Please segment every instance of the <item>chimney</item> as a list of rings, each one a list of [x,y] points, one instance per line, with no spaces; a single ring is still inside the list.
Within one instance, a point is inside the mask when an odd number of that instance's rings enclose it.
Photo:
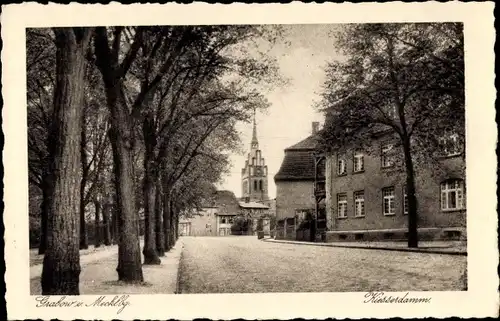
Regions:
[[[319,129],[319,122],[312,122],[312,133],[313,135],[317,133]]]

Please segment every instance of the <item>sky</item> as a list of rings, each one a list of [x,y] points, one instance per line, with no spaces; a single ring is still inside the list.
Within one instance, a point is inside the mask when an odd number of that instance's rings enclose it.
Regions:
[[[274,176],[278,171],[284,156],[284,149],[309,136],[312,129],[312,122],[317,121],[323,123],[324,118],[322,114],[316,111],[313,106],[320,97],[321,87],[325,79],[324,69],[329,61],[338,60],[338,55],[332,35],[337,29],[339,25],[286,25],[284,29],[283,37],[272,48],[268,53],[276,58],[282,75],[289,81],[285,87],[279,87],[265,94],[271,105],[265,113],[257,113],[256,118],[259,146],[268,167],[268,193],[270,198],[276,198],[276,187],[274,181]],[[243,146],[244,154],[235,154],[231,155],[232,168],[218,188],[233,191],[237,197],[241,197],[241,172],[249,149],[252,132],[252,123],[240,123],[238,128]]]

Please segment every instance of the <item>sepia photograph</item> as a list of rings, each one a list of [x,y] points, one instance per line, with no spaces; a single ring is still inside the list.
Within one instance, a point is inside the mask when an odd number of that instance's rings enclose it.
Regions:
[[[471,106],[466,101],[466,30],[464,21],[422,19],[411,21],[357,21],[337,23],[257,23],[121,24],[66,24],[24,28],[25,99],[26,175],[26,216],[23,238],[27,246],[18,248],[29,261],[29,295],[37,308],[116,308],[118,315],[128,308],[134,295],[251,294],[361,293],[360,303],[430,304],[433,292],[469,292],[471,203],[471,181],[470,167],[471,134],[469,116]]]
[[[466,290],[466,215],[464,63],[463,23],[388,23],[384,24],[150,26],[26,29],[30,214],[30,274],[33,294],[313,292]],[[310,266],[325,266],[314,273]]]

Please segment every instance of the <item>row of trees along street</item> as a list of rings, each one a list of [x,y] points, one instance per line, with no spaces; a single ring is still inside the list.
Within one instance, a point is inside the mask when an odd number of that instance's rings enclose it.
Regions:
[[[44,255],[42,278],[43,295],[79,294],[80,250],[88,247],[88,213],[94,214],[94,245],[118,243],[117,275],[121,282],[143,282],[139,233],[140,212],[144,219],[144,264],[157,264],[176,242],[179,215],[185,210],[197,207],[229,169],[228,152],[239,150],[239,137],[235,127],[237,122],[249,121],[255,109],[265,109],[268,104],[263,95],[264,83],[273,86],[280,82],[276,62],[257,49],[256,42],[273,42],[279,35],[279,29],[254,26],[156,26],[152,27],[112,27],[27,29],[27,78],[30,199],[30,222],[40,222],[39,253]]]
[[[326,69],[327,76],[318,108],[326,112],[327,120],[322,135],[325,152],[346,148],[360,147],[368,152],[373,133],[384,131],[395,136],[403,170],[406,174],[406,182],[409,210],[408,247],[418,247],[417,222],[417,201],[415,193],[415,171],[419,166],[431,167],[439,163],[440,153],[451,138],[463,146],[465,141],[464,43],[463,38],[463,23],[423,23],[409,24],[399,23],[395,24],[367,24],[347,25],[337,36],[337,48],[343,54],[342,59],[330,63]]]

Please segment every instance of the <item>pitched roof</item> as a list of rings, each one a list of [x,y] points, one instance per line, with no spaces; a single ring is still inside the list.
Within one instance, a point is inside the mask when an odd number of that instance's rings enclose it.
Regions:
[[[226,190],[215,191],[214,200],[215,206],[218,208],[217,215],[237,215],[239,212],[239,203],[234,193],[230,191]]]
[[[303,180],[314,180],[314,171],[315,167],[314,158],[314,152],[318,142],[318,135],[310,135],[310,136],[295,144],[285,149],[285,156],[280,168],[274,179],[276,181]]]
[[[239,206],[243,208],[250,208],[265,209],[269,209],[269,207],[264,204],[252,201],[248,202],[239,202]]]
[[[285,149],[285,151],[292,150],[313,150],[316,148],[318,141],[318,136],[316,135],[310,135],[310,136],[295,144]]]

